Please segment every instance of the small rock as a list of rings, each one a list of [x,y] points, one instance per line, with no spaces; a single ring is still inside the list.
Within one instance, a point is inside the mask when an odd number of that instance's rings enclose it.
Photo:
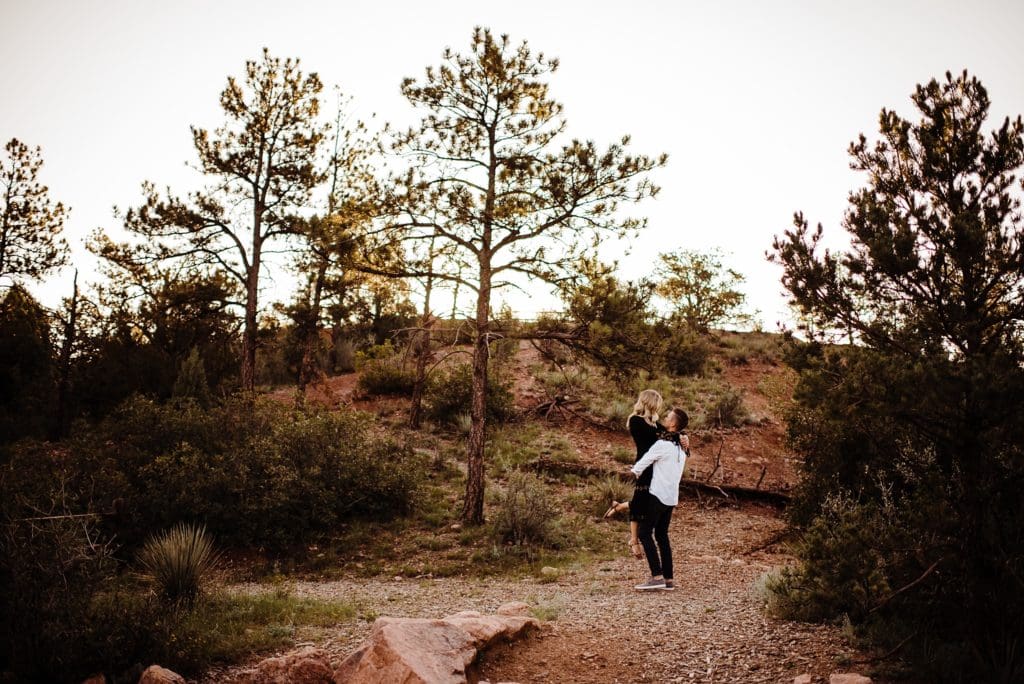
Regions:
[[[545,566],[541,568],[541,575],[547,577],[558,577],[561,573],[560,569],[550,566]]]
[[[157,665],[150,665],[143,673],[139,680],[138,684],[186,684],[186,680],[180,675],[172,671]]]
[[[855,673],[835,673],[829,676],[829,684],[872,684],[872,678]]]
[[[82,682],[82,684],[107,684],[107,680],[104,674],[100,673],[92,676]]]
[[[249,679],[250,684],[330,684],[333,680],[333,672],[329,662],[329,656],[323,649],[307,646],[299,650],[288,653],[282,656],[265,659],[258,664],[256,673]]]
[[[454,523],[450,525],[450,529],[454,531],[458,531],[462,529],[462,525],[459,523]]]
[[[794,678],[793,684],[812,684],[813,679],[812,675],[808,674],[801,674]]]
[[[503,604],[499,607],[496,612],[498,615],[509,616],[529,616],[530,612],[530,607],[527,603],[520,601],[514,601]]]
[[[748,458],[741,456],[735,458],[735,462],[740,463],[748,463],[750,462]]]

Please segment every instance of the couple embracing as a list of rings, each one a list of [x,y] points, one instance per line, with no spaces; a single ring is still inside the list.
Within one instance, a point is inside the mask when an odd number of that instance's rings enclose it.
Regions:
[[[672,553],[668,530],[674,508],[678,504],[679,484],[689,450],[689,437],[682,432],[688,426],[688,416],[681,408],[673,408],[664,416],[664,424],[658,421],[663,402],[661,395],[653,389],[641,391],[627,424],[637,449],[636,461],[630,470],[636,478],[633,496],[629,502],[613,502],[604,517],[609,517],[616,512],[628,509],[630,518],[630,550],[636,558],[646,556],[651,575],[650,579],[636,586],[636,590],[674,590]]]

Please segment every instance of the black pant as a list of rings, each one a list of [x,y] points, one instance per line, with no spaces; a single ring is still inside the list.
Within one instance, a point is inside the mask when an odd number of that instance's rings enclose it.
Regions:
[[[646,556],[652,576],[663,575],[666,580],[673,580],[673,565],[671,548],[668,533],[668,529],[674,507],[666,506],[657,501],[652,503],[650,514],[643,520],[639,522],[638,535]]]

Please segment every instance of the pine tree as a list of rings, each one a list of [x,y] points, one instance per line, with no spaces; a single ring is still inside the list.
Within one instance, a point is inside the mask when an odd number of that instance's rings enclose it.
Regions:
[[[418,126],[397,137],[396,150],[414,162],[406,174],[395,179],[402,218],[395,223],[405,244],[421,244],[397,275],[422,278],[431,273],[436,282],[458,283],[477,294],[474,325],[472,426],[468,446],[468,474],[463,519],[471,523],[483,522],[485,414],[489,345],[495,336],[489,319],[492,293],[512,284],[512,275],[553,282],[571,266],[582,251],[591,251],[603,237],[626,235],[646,224],[643,220],[617,218],[619,203],[640,201],[658,191],[646,176],[667,159],[625,154],[628,137],[602,151],[591,141],[561,140],[565,127],[561,105],[549,96],[547,78],[558,68],[558,61],[531,52],[526,42],[514,47],[507,36],[495,36],[487,29],[476,28],[467,55],[445,50],[440,67],[428,68],[422,82],[409,78],[402,83],[403,95],[425,115]],[[445,257],[432,264],[435,254],[425,246],[432,243]]]
[[[5,145],[6,158],[0,159],[0,277],[40,279],[48,273],[66,263],[68,248],[61,234],[69,211],[59,202],[53,202],[46,187],[39,182],[39,172],[43,163],[40,148],[31,149],[15,138]]]
[[[211,397],[210,391],[202,358],[198,348],[193,348],[188,356],[182,363],[172,391],[172,396],[181,399],[191,399],[203,406],[209,406]]]
[[[315,73],[303,74],[298,60],[274,58],[264,49],[262,61],[248,61],[243,82],[230,77],[220,99],[226,118],[225,125],[212,132],[193,126],[192,134],[201,172],[210,179],[210,187],[182,198],[170,194],[164,199],[152,183],[144,183],[145,203],[124,213],[125,228],[145,239],[138,245],[119,245],[101,237],[97,240],[102,256],[125,265],[174,260],[227,276],[237,281],[244,291],[243,338],[240,384],[245,392],[254,390],[260,286],[265,250],[276,241],[301,234],[302,223],[296,217],[325,176],[319,157],[326,129],[318,120],[321,82]]]

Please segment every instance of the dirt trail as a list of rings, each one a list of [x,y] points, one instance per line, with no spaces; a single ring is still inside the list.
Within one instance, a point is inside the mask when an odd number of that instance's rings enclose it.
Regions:
[[[348,579],[322,582],[302,581],[290,585],[297,596],[346,600],[371,615],[438,617],[468,609],[492,612],[505,601],[521,600],[531,604],[546,621],[542,630],[524,642],[496,648],[482,656],[481,675],[492,682],[781,682],[807,672],[825,680],[856,655],[837,628],[772,620],[763,616],[756,584],[765,571],[789,560],[778,547],[747,553],[779,532],[784,526],[773,510],[755,506],[704,508],[693,502],[680,502],[671,527],[678,587],[674,592],[636,592],[632,585],[646,578],[646,563],[626,557],[569,569],[553,583],[530,578]],[[332,629],[331,636],[319,642],[339,663],[370,632],[370,620],[357,620]],[[209,673],[204,683],[229,682],[245,671],[243,667]],[[610,522],[607,534],[622,538],[625,553],[626,523]],[[233,587],[242,592],[270,590],[266,585],[244,584]]]

